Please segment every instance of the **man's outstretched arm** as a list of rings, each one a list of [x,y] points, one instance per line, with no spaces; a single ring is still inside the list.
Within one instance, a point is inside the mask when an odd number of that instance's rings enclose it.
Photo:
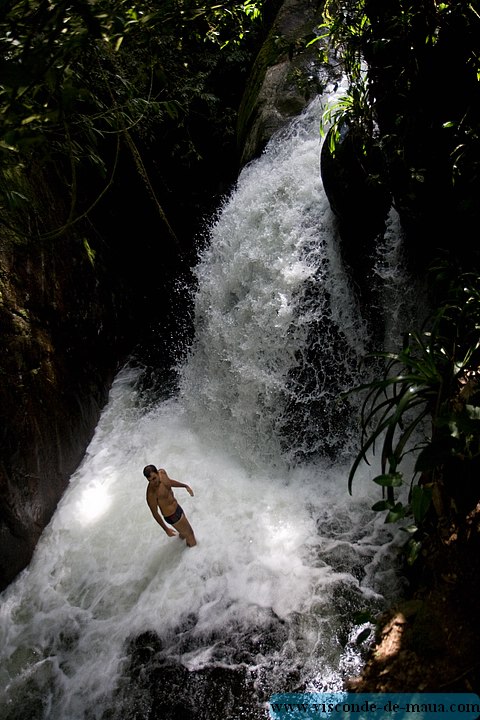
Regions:
[[[188,484],[182,483],[173,479],[169,477],[167,473],[165,471],[165,474],[171,487],[174,487],[183,488],[187,490],[192,497],[194,494],[192,489]]]
[[[170,480],[172,487],[177,487],[186,489],[188,493],[193,497],[194,493],[191,487],[187,484],[186,484],[170,479]]]

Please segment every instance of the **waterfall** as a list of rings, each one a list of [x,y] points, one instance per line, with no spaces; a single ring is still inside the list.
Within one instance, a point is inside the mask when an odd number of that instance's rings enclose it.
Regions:
[[[269,694],[299,689],[340,690],[345,677],[358,671],[364,650],[356,641],[367,620],[402,590],[395,559],[400,534],[370,510],[378,498],[370,480],[377,468],[365,466],[358,473],[352,498],[347,494],[347,477],[357,433],[355,405],[339,405],[337,394],[355,384],[368,343],[367,332],[341,262],[333,220],[322,189],[319,170],[321,100],[317,100],[285,132],[272,140],[263,156],[243,170],[234,191],[219,210],[196,270],[195,341],[181,369],[178,393],[152,405],[141,391],[141,370],[128,366],[118,374],[92,441],[39,544],[29,567],[2,593],[0,616],[0,716],[5,719],[92,720],[147,718],[264,718]],[[172,477],[192,485],[194,498],[180,489],[175,493],[194,529],[199,544],[191,549],[162,532],[147,509],[142,468],[150,462],[165,468]],[[399,279],[391,256],[399,242],[393,220],[377,268],[389,295],[398,298]]]
[[[222,438],[227,431],[231,449],[244,459],[289,460],[334,448],[336,457],[348,449],[349,443],[338,427],[348,414],[336,401],[338,394],[352,386],[359,361],[365,354],[365,330],[340,261],[331,211],[321,185],[319,168],[321,100],[317,100],[269,149],[260,162],[253,163],[242,172],[235,193],[228,199],[211,231],[211,240],[197,267],[199,290],[196,300],[196,340],[188,363],[182,374],[182,387],[190,416],[201,426],[208,415],[210,433]]]

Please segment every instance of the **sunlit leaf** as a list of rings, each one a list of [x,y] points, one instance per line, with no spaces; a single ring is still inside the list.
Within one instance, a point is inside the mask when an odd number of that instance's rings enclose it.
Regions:
[[[388,473],[377,476],[372,481],[383,487],[398,487],[402,485],[403,479],[403,474],[399,473]]]

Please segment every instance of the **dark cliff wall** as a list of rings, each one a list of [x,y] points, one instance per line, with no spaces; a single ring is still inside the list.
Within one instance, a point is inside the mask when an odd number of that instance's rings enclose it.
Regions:
[[[0,257],[2,302],[0,308],[2,347],[0,399],[1,427],[0,492],[1,503],[0,526],[1,557],[0,564],[0,586],[5,586],[28,561],[41,531],[51,516],[69,475],[79,463],[105,400],[108,386],[116,361],[115,353],[119,348],[107,327],[112,327],[111,309],[106,308],[99,292],[98,276],[92,268],[80,239],[64,239],[63,247],[58,247],[53,258],[41,248],[14,247],[2,250]]]
[[[1,330],[0,383],[1,446],[0,469],[0,587],[4,587],[28,562],[41,532],[49,520],[71,474],[80,462],[107,397],[110,382],[135,339],[139,323],[135,318],[141,308],[134,291],[138,279],[132,271],[134,264],[126,272],[125,250],[126,237],[101,235],[91,222],[79,223],[59,236],[46,230],[61,227],[68,213],[55,177],[36,166],[21,178],[24,206],[11,211],[0,227],[0,326]],[[126,210],[119,207],[117,214],[120,223]]]

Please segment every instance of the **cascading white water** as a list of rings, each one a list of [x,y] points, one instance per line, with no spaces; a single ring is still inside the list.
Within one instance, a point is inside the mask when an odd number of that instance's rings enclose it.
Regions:
[[[354,625],[355,613],[366,608],[375,611],[400,590],[392,549],[399,540],[369,508],[378,497],[369,479],[375,468],[363,468],[355,481],[353,498],[346,494],[353,426],[340,423],[339,437],[333,438],[338,416],[328,414],[338,392],[355,383],[355,373],[366,344],[365,331],[338,256],[331,215],[321,187],[319,167],[321,103],[316,100],[285,134],[272,141],[263,157],[242,171],[236,190],[222,208],[197,270],[196,340],[181,373],[180,394],[151,408],[138,389],[139,370],[127,369],[119,373],[93,439],[35,553],[32,563],[1,596],[0,635],[1,718],[62,720],[156,717],[129,704],[129,642],[149,632],[158,636],[157,659],[176,663],[192,671],[213,667],[240,668],[253,685],[251,706],[264,718],[262,705],[269,692],[286,692],[301,686],[314,689],[340,689],[344,676],[357,670],[360,660],[355,638],[363,627]],[[170,475],[193,486],[194,498],[179,490],[176,494],[194,528],[199,544],[191,549],[165,535],[147,510],[142,467],[150,462],[166,468]],[[335,449],[335,461],[321,459],[322,441]],[[218,717],[242,717],[231,708],[219,710]],[[334,366],[335,390],[328,388],[333,374],[321,365]],[[301,447],[303,462],[295,460],[306,435],[309,448]]]
[[[319,113],[321,106],[319,99],[302,118],[293,124],[280,140],[274,142],[260,162],[253,163],[242,172],[236,191],[222,209],[221,218],[212,228],[212,240],[196,270],[200,289],[196,302],[196,339],[190,360],[183,372],[183,393],[190,417],[201,426],[208,415],[210,437],[216,429],[221,440],[227,432],[231,451],[239,453],[244,460],[253,456],[273,462],[295,456],[301,443],[297,432],[294,445],[287,453],[281,442],[286,424],[308,425],[310,432],[317,433],[320,451],[327,442],[326,434],[332,432],[325,418],[333,410],[337,393],[352,386],[359,359],[365,355],[365,332],[339,258],[330,208],[321,185],[319,167]],[[308,409],[316,402],[322,402],[322,427],[314,427]],[[308,383],[295,380],[295,369],[306,366],[316,375]],[[347,451],[349,437],[337,438],[337,452]],[[329,377],[322,377],[327,363],[335,368]],[[306,355],[317,345],[315,364]],[[292,418],[287,411],[293,405],[298,409]]]

